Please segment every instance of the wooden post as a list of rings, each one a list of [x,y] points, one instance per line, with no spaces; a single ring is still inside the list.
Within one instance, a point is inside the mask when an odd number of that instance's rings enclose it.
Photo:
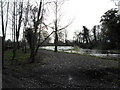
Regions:
[[[0,37],[0,90],[2,90],[2,37]]]

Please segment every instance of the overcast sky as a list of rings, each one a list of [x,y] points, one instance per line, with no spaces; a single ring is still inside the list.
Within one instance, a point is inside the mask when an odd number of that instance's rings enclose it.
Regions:
[[[68,32],[68,39],[73,39],[73,35],[76,30],[78,31],[82,30],[82,26],[86,26],[89,30],[90,29],[95,25],[99,25],[100,17],[108,10],[112,8],[117,8],[117,6],[115,6],[115,4],[110,0],[68,0],[68,2],[67,0],[62,8],[63,8],[63,18],[62,22],[63,26],[65,22],[66,25],[69,21],[73,20],[73,23],[67,28]],[[1,36],[1,31],[0,34]],[[9,38],[8,36],[7,38]]]
[[[69,0],[69,2],[66,2],[66,7],[65,7],[67,12],[65,13],[67,13],[66,16],[67,14],[69,19],[70,18],[75,17],[75,19],[72,25],[68,28],[69,32],[69,37],[71,40],[73,36],[73,32],[77,30],[80,31],[78,30],[82,30],[82,26],[85,26],[89,28],[87,29],[93,29],[91,28],[95,25],[99,25],[100,17],[108,10],[112,8],[117,8],[114,3],[110,0]]]

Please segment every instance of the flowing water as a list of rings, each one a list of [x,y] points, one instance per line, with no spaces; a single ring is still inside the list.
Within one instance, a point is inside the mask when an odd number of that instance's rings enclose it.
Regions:
[[[77,49],[73,49],[75,48],[71,46],[58,46],[58,51],[61,51],[71,53],[84,54],[86,54],[99,57],[106,58],[106,57],[109,58],[107,57],[112,58],[120,59],[120,51],[119,53],[115,51],[114,52],[109,50],[103,50],[89,49],[85,49],[81,48]],[[40,48],[43,48],[41,49],[54,50],[54,46],[45,46]]]

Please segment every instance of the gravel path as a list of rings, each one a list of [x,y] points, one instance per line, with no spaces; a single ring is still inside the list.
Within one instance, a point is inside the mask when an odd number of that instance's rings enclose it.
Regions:
[[[54,53],[53,51],[41,50],[38,52],[37,59],[38,60],[42,59],[41,58],[47,61],[47,63],[38,63],[36,67],[26,72],[19,73],[7,70],[3,71],[3,87],[14,88],[54,88],[58,87],[63,88],[119,88],[120,81],[119,74],[120,69],[119,68],[119,63],[118,61],[106,60],[88,56],[79,55],[75,54],[59,53]],[[11,83],[10,85],[7,83]],[[17,82],[17,86],[16,84]]]

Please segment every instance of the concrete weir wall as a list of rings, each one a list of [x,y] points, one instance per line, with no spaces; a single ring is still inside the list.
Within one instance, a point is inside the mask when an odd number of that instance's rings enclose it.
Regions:
[[[0,90],[2,89],[2,37],[0,37]]]

